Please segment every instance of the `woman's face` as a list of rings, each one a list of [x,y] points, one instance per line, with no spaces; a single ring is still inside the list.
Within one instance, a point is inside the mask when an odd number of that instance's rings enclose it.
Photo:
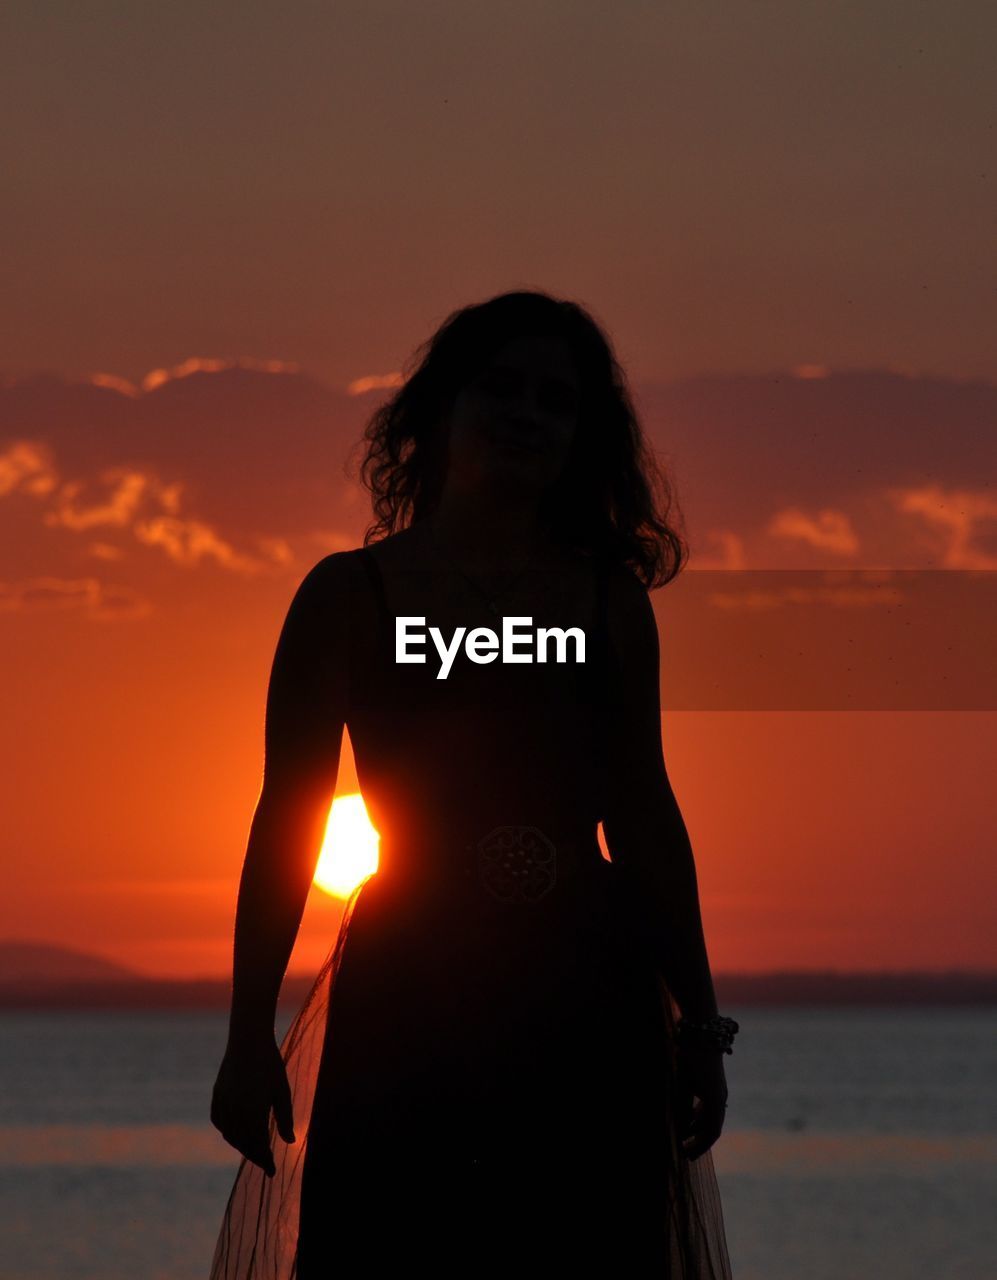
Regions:
[[[500,349],[483,370],[458,392],[449,419],[447,483],[465,491],[498,482],[512,488],[542,492],[560,476],[569,455],[578,420],[581,388],[570,350],[565,340],[553,337],[526,337],[514,340]]]

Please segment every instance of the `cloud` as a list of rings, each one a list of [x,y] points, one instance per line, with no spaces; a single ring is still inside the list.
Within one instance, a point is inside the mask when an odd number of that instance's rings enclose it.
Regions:
[[[51,449],[38,441],[16,440],[0,455],[0,495],[21,491],[52,500],[41,518],[44,525],[81,533],[96,528],[116,528],[129,533],[141,544],[161,549],[174,563],[193,567],[208,559],[225,569],[250,575],[275,567],[286,567],[296,561],[292,548],[285,538],[260,535],[254,540],[259,554],[240,552],[207,521],[180,514],[184,485],[182,481],[163,482],[151,471],[119,466],[103,468],[94,481],[75,479],[59,482]],[[120,559],[124,551],[105,541],[89,544],[89,554],[105,560]],[[82,499],[87,490],[103,486],[104,491],[87,502]]]
[[[95,542],[90,544],[87,549],[90,554],[96,558],[109,561],[121,560],[125,554],[122,548],[103,542]]]
[[[728,529],[712,529],[707,532],[706,542],[720,547],[718,552],[715,556],[690,548],[689,567],[698,569],[740,570],[746,568],[746,559],[743,539],[739,535]]]
[[[43,516],[44,523],[51,526],[61,526],[78,531],[102,525],[124,527],[131,523],[146,494],[150,493],[167,507],[175,509],[178,496],[176,486],[164,491],[153,478],[140,472],[123,468],[110,468],[101,473],[99,481],[109,486],[111,491],[105,500],[88,507],[74,504],[76,497],[85,488],[86,482],[80,479],[64,483],[57,494],[55,507]]]
[[[254,539],[265,560],[276,565],[284,565],[289,566],[295,564],[295,555],[289,543],[285,538],[260,536]]]
[[[41,442],[26,440],[14,440],[0,454],[0,497],[16,492],[23,492],[35,497],[46,497],[58,485],[58,477],[54,467],[51,449]]]
[[[235,359],[192,357],[168,369],[162,368],[149,371],[141,381],[141,390],[145,392],[153,391],[168,382],[188,377],[196,373],[215,373],[235,369],[245,369],[266,373],[298,373],[300,366],[294,363],[277,360],[259,360],[248,357],[242,357]]]
[[[151,603],[127,587],[102,583],[96,578],[64,579],[48,575],[17,582],[0,582],[0,612],[82,611],[89,618],[100,621],[143,618],[153,611]]]
[[[766,530],[774,513],[790,507],[804,513],[819,541],[849,545],[848,529],[821,525],[815,513],[826,509],[846,516],[860,544],[854,561],[903,567],[929,567],[930,544],[918,536],[917,525],[885,498],[886,490],[936,484],[945,489],[980,489],[979,477],[992,475],[993,423],[997,417],[997,386],[987,381],[906,375],[882,369],[828,370],[825,377],[801,377],[781,369],[768,374],[710,374],[662,383],[638,383],[642,420],[655,448],[666,458],[686,526],[692,532],[724,528],[741,536],[748,564],[769,567],[810,567],[840,553],[800,537],[772,537]]]
[[[859,549],[859,541],[851,525],[849,518],[844,512],[827,508],[820,510],[814,518],[797,508],[787,508],[771,518],[766,531],[776,537],[801,540],[818,549],[844,555],[855,555]]]
[[[273,565],[286,565],[292,557],[288,544],[283,539],[259,538],[257,542],[264,554],[260,558],[239,552],[209,525],[197,519],[184,519],[161,514],[148,519],[136,521],[132,530],[136,538],[146,545],[160,547],[174,562],[185,566],[198,565],[202,560],[209,559],[225,569],[251,574]]]
[[[987,492],[964,489],[945,489],[937,484],[907,488],[895,488],[888,495],[901,512],[919,516],[940,535],[940,555],[944,566],[949,569],[970,570],[997,570],[997,553],[989,552],[978,544],[985,539],[993,546],[997,540],[997,499]]]
[[[347,394],[351,396],[360,396],[372,390],[397,388],[404,385],[405,379],[402,373],[395,371],[381,375],[369,375],[358,378],[350,382],[347,387]]]
[[[96,373],[90,376],[88,380],[91,385],[117,391],[124,395],[134,398],[141,394],[141,389],[133,383],[126,379],[112,374]]]
[[[150,593],[151,557],[192,574],[222,572],[243,577],[293,578],[315,559],[314,530],[344,530],[344,539],[333,550],[357,546],[363,521],[371,519],[366,495],[348,468],[349,453],[360,437],[369,402],[324,385],[287,362],[196,358],[121,387],[110,373],[83,380],[41,374],[0,385],[0,452],[7,458],[3,470],[6,487],[34,485],[49,492],[42,502],[0,504],[0,546],[6,546],[6,562],[0,557],[0,575],[51,572],[68,578],[86,572],[111,554],[93,545],[134,551],[126,562],[137,590]],[[52,542],[52,533],[79,534],[79,546]]]
[[[193,358],[120,388],[111,374],[97,374],[89,382],[39,376],[0,386],[0,490],[18,498],[0,505],[7,559],[0,568],[8,577],[51,571],[67,578],[86,573],[112,554],[95,546],[134,551],[125,561],[138,590],[152,594],[150,558],[194,572],[290,577],[320,549],[334,551],[356,546],[372,516],[369,495],[350,466],[377,389],[400,385],[404,377],[394,370],[357,378],[345,389],[330,388],[283,362]],[[991,564],[997,549],[982,511],[972,516],[971,531],[888,499],[890,491],[916,492],[936,486],[946,494],[978,493],[990,463],[997,388],[984,382],[907,376],[881,371],[810,370],[750,376],[716,374],[637,388],[644,431],[671,471],[692,549],[690,568],[811,568],[833,563],[919,567]],[[77,547],[40,538],[39,530],[81,534]]]

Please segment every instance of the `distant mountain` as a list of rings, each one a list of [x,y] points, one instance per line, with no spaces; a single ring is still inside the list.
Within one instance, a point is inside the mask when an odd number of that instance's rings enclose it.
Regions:
[[[228,1009],[231,988],[229,978],[172,979],[151,977],[91,953],[40,942],[0,941],[0,1009],[23,1008],[78,1009],[101,1008],[134,1009]],[[792,971],[788,970],[745,974],[716,972],[714,982],[721,1011],[740,1006],[881,1007],[997,1005],[997,971],[960,970],[893,972]],[[289,973],[284,980],[278,1007],[295,1010],[305,998],[316,976],[310,973]]]
[[[53,1009],[227,1009],[232,985],[228,979],[212,977],[184,979],[160,978],[92,953],[44,941],[0,940],[0,1009],[48,1008]],[[314,974],[288,974],[282,988],[280,1006],[300,1004],[314,980]]]
[[[864,972],[824,971],[780,971],[752,974],[722,973],[715,975],[714,981],[721,1012],[724,1005],[815,1006],[847,1006],[986,1005],[997,1004],[997,971],[951,970],[938,971],[868,971]]]
[[[16,983],[58,983],[132,981],[146,977],[133,969],[95,954],[40,941],[0,940],[0,986]]]

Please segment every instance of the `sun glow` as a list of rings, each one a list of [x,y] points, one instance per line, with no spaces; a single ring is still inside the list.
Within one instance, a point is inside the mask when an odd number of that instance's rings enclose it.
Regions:
[[[332,804],[313,881],[322,890],[332,895],[347,898],[359,882],[378,870],[379,835],[370,822],[362,795],[354,793],[335,797]]]

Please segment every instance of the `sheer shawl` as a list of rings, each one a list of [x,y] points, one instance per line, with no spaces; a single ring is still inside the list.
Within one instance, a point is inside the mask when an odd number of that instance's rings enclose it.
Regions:
[[[280,1046],[291,1091],[296,1142],[289,1144],[280,1137],[272,1111],[269,1120],[269,1136],[276,1171],[272,1178],[248,1158],[241,1159],[224,1213],[212,1260],[209,1280],[295,1280],[302,1172],[316,1082],[326,1034],[331,994],[340,965],[353,911],[364,882],[356,886],[346,903],[336,938],[302,1004],[288,1028]]]

